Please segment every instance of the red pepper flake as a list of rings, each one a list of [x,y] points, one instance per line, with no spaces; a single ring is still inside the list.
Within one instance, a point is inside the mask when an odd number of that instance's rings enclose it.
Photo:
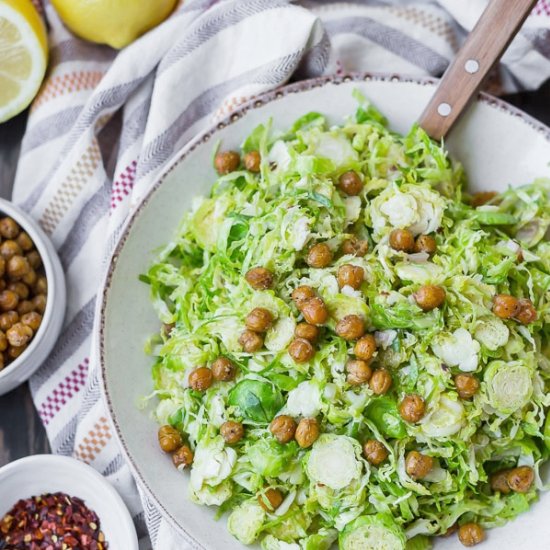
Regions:
[[[37,496],[18,501],[15,505],[0,521],[0,550],[108,550],[108,544],[105,540],[97,514],[88,508],[82,500],[76,497],[71,497],[63,493],[56,493]]]

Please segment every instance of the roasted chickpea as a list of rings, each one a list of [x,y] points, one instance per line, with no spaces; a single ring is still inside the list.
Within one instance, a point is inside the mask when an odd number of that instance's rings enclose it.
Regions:
[[[436,241],[434,237],[429,235],[419,235],[416,239],[414,249],[415,252],[424,252],[431,255],[435,253],[437,249]]]
[[[384,462],[388,458],[389,454],[387,449],[379,440],[369,439],[364,443],[363,448],[363,452],[364,456],[369,463],[375,466],[377,466]]]
[[[36,311],[37,311],[42,314],[43,314],[46,308],[47,299],[46,295],[42,294],[40,294],[35,296],[32,300],[33,305]]]
[[[268,512],[272,512],[278,508],[282,503],[284,499],[283,494],[277,489],[269,488],[264,492],[258,495],[258,501],[261,506],[264,510]]]
[[[357,358],[365,361],[369,361],[373,356],[376,351],[377,347],[375,337],[371,334],[367,334],[359,339],[356,343],[354,347],[354,353]]]
[[[358,339],[364,335],[365,331],[365,324],[362,318],[357,315],[352,314],[344,317],[336,324],[335,331],[337,335],[349,341]]]
[[[7,339],[11,346],[19,347],[27,344],[33,338],[34,332],[31,327],[20,322],[11,326],[6,333]]]
[[[5,290],[0,293],[0,310],[7,311],[12,310],[16,308],[19,302],[19,296],[14,292],[10,290]]]
[[[34,246],[34,245],[30,237],[26,232],[22,231],[21,231],[15,240],[20,247],[23,251],[28,252],[32,250]]]
[[[340,289],[341,288],[348,286],[356,290],[360,288],[364,280],[364,270],[362,267],[349,264],[346,264],[339,267],[337,275],[337,278]]]
[[[395,229],[390,232],[389,238],[389,244],[394,250],[408,252],[413,252],[415,248],[415,243],[414,236],[412,232],[406,229]]]
[[[514,319],[525,325],[535,322],[537,319],[537,312],[531,300],[527,299],[519,299],[518,302],[518,312],[514,315]]]
[[[11,282],[7,287],[9,291],[10,290],[14,292],[18,295],[20,299],[25,300],[28,298],[30,292],[28,286],[21,282]]]
[[[260,334],[253,331],[246,329],[248,330],[243,331],[239,338],[239,343],[244,351],[247,353],[253,353],[260,350],[263,346],[264,342],[264,337]]]
[[[7,355],[11,361],[16,359],[26,350],[27,346],[28,345],[18,346],[11,346],[10,344],[7,351]]]
[[[305,339],[312,343],[316,342],[319,336],[319,327],[303,322],[302,323],[298,323],[295,329],[295,337]]]
[[[426,285],[419,288],[414,294],[414,298],[418,306],[424,311],[430,311],[441,306],[445,300],[446,294],[445,289],[440,286],[434,285]]]
[[[19,245],[15,241],[11,240],[5,240],[0,246],[0,255],[7,261],[12,257],[16,255],[21,255],[22,251]]]
[[[17,308],[17,313],[21,316],[34,311],[35,308],[33,302],[30,300],[21,300],[18,305]]]
[[[21,321],[23,324],[28,326],[35,332],[38,330],[42,321],[42,316],[36,312],[32,311],[27,313],[26,313],[21,316]]]
[[[240,161],[240,156],[238,152],[232,151],[226,151],[217,153],[214,160],[214,165],[216,170],[218,174],[223,175],[236,171],[239,167]]]
[[[170,335],[174,329],[175,329],[176,325],[175,323],[162,323],[162,333],[166,336],[170,336]]]
[[[3,217],[5,218],[0,219],[0,235],[6,239],[15,239],[18,235],[20,230],[18,224],[12,218],[8,217]]]
[[[480,525],[476,523],[470,522],[463,525],[459,527],[458,532],[458,537],[461,543],[465,546],[469,547],[474,546],[482,542],[485,538],[485,534],[484,530]]]
[[[272,272],[267,269],[263,267],[255,267],[246,272],[245,278],[249,285],[256,290],[265,290],[269,289],[273,286],[274,278]]]
[[[470,374],[464,374],[460,373],[462,374],[457,374],[454,378],[455,385],[459,396],[463,399],[469,399],[473,397],[477,392],[479,390],[480,384],[476,377]]]
[[[182,445],[177,451],[172,454],[172,461],[174,465],[178,470],[182,470],[187,467],[191,465],[193,461],[194,455],[192,451],[188,445]]]
[[[17,312],[12,310],[13,311],[8,311],[4,313],[0,314],[0,329],[5,332],[12,326],[19,321],[19,316]]]
[[[159,444],[161,448],[164,452],[173,452],[177,450],[182,444],[182,438],[179,432],[173,427],[169,425],[165,425],[160,427],[158,431],[158,438]]]
[[[382,395],[388,392],[391,387],[392,383],[392,378],[389,372],[382,368],[374,371],[369,382],[369,386],[373,393],[377,395]]]
[[[406,471],[409,476],[414,479],[422,479],[428,475],[432,469],[433,465],[433,458],[430,456],[422,454],[417,451],[411,451],[406,455],[405,465]]]
[[[292,293],[292,299],[300,310],[302,304],[307,300],[316,296],[315,292],[313,288],[309,286],[302,285],[296,288]]]
[[[488,191],[483,192],[478,192],[472,195],[470,202],[472,207],[476,208],[485,204],[490,201],[498,195],[496,192]]]
[[[232,445],[238,442],[243,438],[244,434],[244,428],[242,423],[233,421],[227,421],[222,424],[220,428],[220,433],[227,444]]]
[[[339,177],[338,184],[339,188],[346,194],[351,196],[355,196],[359,194],[363,189],[364,185],[359,175],[356,171],[351,170],[344,173]]]
[[[273,316],[270,311],[264,308],[254,308],[247,316],[245,320],[246,327],[250,330],[257,332],[265,332],[269,329],[272,324],[273,320]]]
[[[297,424],[293,418],[287,415],[280,415],[273,419],[270,425],[270,431],[278,442],[282,444],[285,444],[293,440],[297,429]]]
[[[308,299],[301,303],[300,308],[306,322],[313,325],[322,325],[328,320],[329,314],[325,304],[321,298],[315,296]]]
[[[342,253],[345,255],[353,255],[359,257],[364,257],[367,253],[369,248],[369,244],[367,240],[361,240],[354,236],[350,238],[345,240],[342,245]]]
[[[39,276],[37,279],[35,284],[33,290],[35,294],[47,294],[47,290],[48,288],[47,284],[47,280],[45,276]]]
[[[12,279],[20,279],[28,273],[31,269],[30,265],[25,257],[17,255],[14,255],[8,260],[7,265],[7,270],[8,276]]]
[[[300,338],[295,338],[290,344],[288,348],[288,353],[296,363],[303,363],[307,362],[315,356],[315,350],[310,341]]]
[[[358,359],[351,359],[346,364],[347,378],[347,382],[351,385],[361,385],[367,383],[370,379],[372,375],[372,369],[366,361]]]
[[[499,294],[494,297],[493,302],[493,306],[492,310],[495,315],[502,319],[509,319],[515,316],[519,311],[519,300],[513,296],[505,294]]]
[[[528,466],[520,466],[510,470],[507,475],[507,481],[510,488],[512,491],[520,493],[525,493],[529,491],[534,481],[534,474],[533,469]]]
[[[0,256],[0,277],[3,277],[5,273],[6,267],[6,261],[3,256]],[[2,282],[5,284],[4,280],[2,278]]]
[[[243,162],[246,169],[251,172],[256,173],[260,172],[261,164],[261,154],[257,151],[250,151],[244,155]]]
[[[34,287],[37,281],[38,277],[37,273],[34,269],[30,268],[21,278],[22,281],[30,287]]]
[[[310,267],[317,268],[324,268],[328,266],[332,261],[333,256],[332,252],[326,243],[318,243],[310,248],[307,255],[306,262]]]
[[[237,371],[236,367],[232,361],[226,357],[220,356],[212,363],[211,368],[212,374],[214,379],[218,381],[230,381],[234,379]]]
[[[510,487],[508,483],[508,475],[511,470],[507,469],[496,472],[490,476],[489,480],[490,482],[490,486],[493,492],[499,492],[503,494],[506,494],[510,493]]]
[[[202,392],[210,388],[213,382],[213,377],[212,372],[209,368],[205,367],[197,367],[190,373],[188,381],[189,381],[189,385],[193,390]]]
[[[8,342],[6,336],[4,332],[0,331],[0,352],[4,352],[6,350],[8,346]]]
[[[39,254],[36,250],[32,250],[26,256],[29,263],[33,269],[37,269],[41,266],[42,262]]]
[[[301,448],[308,448],[318,439],[319,435],[319,424],[315,418],[302,418],[298,424],[295,434],[295,439]]]
[[[424,417],[425,413],[425,403],[423,398],[416,394],[412,394],[404,397],[399,406],[399,411],[402,418],[409,423],[416,423]]]

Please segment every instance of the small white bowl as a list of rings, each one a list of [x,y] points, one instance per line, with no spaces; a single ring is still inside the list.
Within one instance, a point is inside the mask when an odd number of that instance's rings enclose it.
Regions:
[[[100,527],[111,550],[138,550],[138,541],[135,528],[129,512],[120,496],[107,480],[91,467],[73,458],[55,455],[36,455],[17,460],[0,469],[0,519],[15,505],[18,500],[49,493],[61,492],[73,497],[77,497],[83,500],[87,507],[96,513],[100,521]]]
[[[10,202],[0,198],[0,217],[9,216],[13,218],[23,230],[28,233],[41,257],[48,286],[48,293],[46,307],[40,327],[26,350],[14,361],[0,371],[0,396],[26,381],[42,364],[54,346],[61,331],[65,314],[66,302],[66,292],[64,272],[54,246],[38,224],[24,212]]]

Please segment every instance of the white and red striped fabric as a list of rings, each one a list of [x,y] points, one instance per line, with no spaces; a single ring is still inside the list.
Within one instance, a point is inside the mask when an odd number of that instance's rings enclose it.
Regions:
[[[20,158],[13,200],[37,219],[56,245],[67,275],[68,303],[65,328],[54,350],[31,380],[32,395],[55,452],[75,456],[91,464],[114,484],[128,503],[144,545],[164,550],[188,548],[186,541],[178,540],[153,506],[140,496],[112,434],[98,386],[96,359],[91,352],[95,297],[110,254],[123,223],[168,160],[187,141],[252,96],[284,84],[287,80],[355,70],[383,71],[440,76],[486,4],[486,0],[373,0],[340,2],[332,0],[194,0],[182,3],[168,20],[121,52],[79,40],[64,28],[51,5],[34,0],[48,22],[51,53],[50,71],[32,108]],[[493,92],[537,87],[550,76],[550,0],[540,0],[489,84]]]

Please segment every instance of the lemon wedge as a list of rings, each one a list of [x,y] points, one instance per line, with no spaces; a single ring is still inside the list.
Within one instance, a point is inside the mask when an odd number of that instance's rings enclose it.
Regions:
[[[123,48],[144,33],[161,23],[173,10],[178,0],[51,0],[62,20],[72,32],[84,39],[97,43],[106,44],[118,49]]]
[[[0,0],[0,123],[18,114],[28,106],[37,93],[45,74],[47,63],[47,38],[44,25],[30,0]]]

